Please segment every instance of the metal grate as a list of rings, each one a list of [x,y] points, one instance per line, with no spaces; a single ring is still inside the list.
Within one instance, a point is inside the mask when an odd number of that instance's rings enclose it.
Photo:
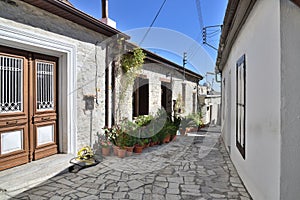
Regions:
[[[23,111],[22,101],[23,97],[23,60],[24,59],[5,56],[0,56],[0,96],[0,113],[4,113],[17,112]]]
[[[37,68],[36,72],[37,82],[36,92],[37,96],[37,109],[40,110],[53,110],[54,108],[54,81],[53,71],[54,69],[54,64],[43,62],[37,62]]]

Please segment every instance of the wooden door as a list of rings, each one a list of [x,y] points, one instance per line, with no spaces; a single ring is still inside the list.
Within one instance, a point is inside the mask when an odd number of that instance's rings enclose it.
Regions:
[[[57,147],[56,124],[57,118],[56,107],[56,59],[51,57],[41,56],[34,55],[33,60],[33,66],[30,74],[31,76],[32,87],[30,92],[32,95],[30,110],[31,121],[30,126],[32,136],[30,137],[31,141],[30,149],[32,149],[33,155],[34,160],[42,158],[47,156],[52,155],[57,153]]]
[[[48,57],[35,55],[30,53],[2,47],[0,47],[0,170],[2,170],[26,163],[37,159],[57,153],[56,120],[57,122],[56,111],[56,59]]]

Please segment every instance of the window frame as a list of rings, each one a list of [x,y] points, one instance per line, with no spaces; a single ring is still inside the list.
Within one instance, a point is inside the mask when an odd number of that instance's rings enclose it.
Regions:
[[[236,64],[236,146],[244,159],[245,159],[246,139],[246,58],[245,54],[239,58]]]

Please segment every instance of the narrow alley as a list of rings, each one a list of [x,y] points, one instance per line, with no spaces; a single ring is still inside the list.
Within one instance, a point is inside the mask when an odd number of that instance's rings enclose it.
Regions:
[[[102,199],[168,199],[172,200],[181,199],[197,199],[202,200],[225,199],[239,199],[244,200],[251,199],[240,179],[226,151],[220,136],[220,127],[210,127],[203,131],[191,134],[188,136],[180,136],[174,141],[168,144],[149,148],[148,152],[121,159],[111,156],[104,158],[102,162],[94,167],[83,169],[76,173],[71,173],[67,170],[39,185],[12,198],[13,199]]]

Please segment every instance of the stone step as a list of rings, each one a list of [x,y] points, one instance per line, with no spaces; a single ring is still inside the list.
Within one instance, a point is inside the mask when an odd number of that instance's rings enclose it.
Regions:
[[[39,184],[56,175],[65,170],[67,170],[70,165],[69,160],[74,157],[74,155],[66,154],[57,154],[52,156],[35,161],[29,163],[24,165],[5,170],[0,172],[0,199],[7,199],[33,187]]]

